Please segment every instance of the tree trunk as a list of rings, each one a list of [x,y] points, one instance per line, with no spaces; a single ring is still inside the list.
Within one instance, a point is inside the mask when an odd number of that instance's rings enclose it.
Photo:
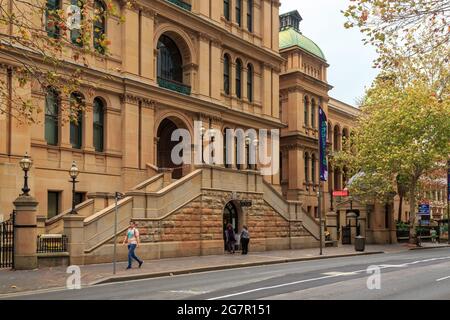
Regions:
[[[398,220],[399,222],[402,221],[402,212],[403,200],[403,196],[401,193],[400,198],[399,205]]]
[[[409,218],[410,228],[410,233],[409,237],[410,237],[409,241],[412,245],[416,243],[415,235],[416,237],[416,192],[417,180],[414,180],[411,184],[409,191],[410,216]]]

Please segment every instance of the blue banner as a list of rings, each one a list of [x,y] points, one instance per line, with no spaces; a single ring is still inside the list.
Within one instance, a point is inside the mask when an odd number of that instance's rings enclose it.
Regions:
[[[320,105],[319,107],[319,140],[320,168],[320,177],[321,181],[327,181],[328,179],[328,170],[326,150],[327,150],[327,117]]]

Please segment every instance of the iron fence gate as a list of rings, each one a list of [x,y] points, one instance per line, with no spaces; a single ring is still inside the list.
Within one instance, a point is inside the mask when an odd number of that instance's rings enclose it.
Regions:
[[[0,268],[14,268],[14,239],[15,237],[14,232],[15,212],[13,212],[9,220],[4,221],[0,223]]]

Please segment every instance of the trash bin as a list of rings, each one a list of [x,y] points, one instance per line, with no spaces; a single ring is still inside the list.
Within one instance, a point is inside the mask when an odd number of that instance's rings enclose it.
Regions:
[[[358,237],[355,237],[355,251],[364,251],[365,249],[365,237],[360,236],[356,236]]]

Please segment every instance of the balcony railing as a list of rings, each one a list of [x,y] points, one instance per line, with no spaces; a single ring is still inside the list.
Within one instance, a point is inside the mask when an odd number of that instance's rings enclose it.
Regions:
[[[159,78],[158,76],[158,85],[161,87],[174,91],[178,92],[182,94],[189,95],[191,94],[191,87],[187,85],[173,81],[167,79]]]
[[[172,3],[188,11],[191,11],[192,7],[191,4],[185,2],[180,0],[167,0],[167,1]]]

